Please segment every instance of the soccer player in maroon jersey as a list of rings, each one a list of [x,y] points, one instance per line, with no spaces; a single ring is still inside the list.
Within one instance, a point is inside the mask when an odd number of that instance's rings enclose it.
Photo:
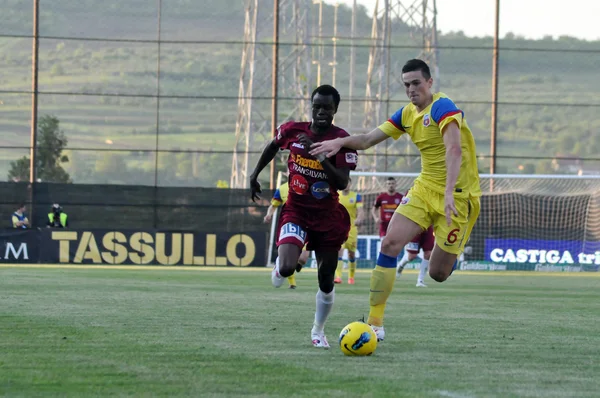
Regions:
[[[358,159],[356,151],[343,149],[335,157],[327,158],[323,155],[315,157],[309,154],[310,146],[314,143],[349,136],[347,132],[332,124],[340,102],[340,95],[334,87],[323,84],[313,91],[311,98],[312,110],[312,122],[288,122],[278,127],[276,137],[264,150],[250,178],[251,194],[253,202],[261,191],[257,176],[274,158],[280,149],[289,150],[288,164],[289,176],[289,196],[279,219],[278,260],[272,272],[272,284],[279,288],[286,278],[294,273],[303,246],[307,243],[307,250],[314,250],[318,265],[318,279],[319,289],[316,296],[316,311],[311,336],[313,347],[330,348],[323,329],[334,302],[334,274],[336,270],[339,250],[347,238],[350,228],[350,220],[348,212],[338,201],[338,190],[343,190],[348,184],[350,170],[356,169]]]
[[[396,209],[400,204],[403,198],[402,194],[396,191],[396,181],[393,177],[389,177],[386,182],[387,192],[383,192],[377,197],[372,211],[372,215],[376,223],[379,224],[379,234],[382,239],[386,234],[388,225]]]

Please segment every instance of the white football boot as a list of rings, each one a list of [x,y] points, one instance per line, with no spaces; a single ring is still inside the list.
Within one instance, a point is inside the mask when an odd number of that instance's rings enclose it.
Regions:
[[[330,347],[324,332],[316,332],[313,330],[311,330],[311,335],[312,345],[317,348],[320,348],[329,349]]]
[[[377,337],[377,341],[380,342],[384,340],[385,334],[384,327],[382,326],[378,326],[370,325]]]
[[[277,257],[275,262],[275,266],[273,268],[271,273],[271,277],[272,283],[275,288],[277,288],[281,287],[285,280],[285,278],[280,275],[279,272],[279,257]]]
[[[416,287],[427,287],[427,285],[422,281],[418,281],[416,285]]]

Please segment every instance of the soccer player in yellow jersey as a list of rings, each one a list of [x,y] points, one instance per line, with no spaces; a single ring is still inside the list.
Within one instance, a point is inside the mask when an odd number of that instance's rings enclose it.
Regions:
[[[348,238],[340,250],[338,260],[338,264],[335,275],[334,282],[339,284],[342,283],[343,264],[343,255],[344,249],[348,249],[348,257],[349,269],[348,284],[353,284],[355,283],[354,279],[356,270],[356,261],[355,254],[357,247],[358,227],[362,223],[363,217],[363,204],[361,195],[354,191],[350,191],[351,179],[349,178],[348,187],[339,193],[339,202],[345,207],[348,212],[350,217],[351,227]]]
[[[277,188],[274,194],[270,205],[264,218],[264,223],[270,223],[272,219],[274,213],[277,208],[283,206],[287,200],[289,191],[289,186],[287,182]],[[302,268],[308,260],[310,253],[309,251],[303,250],[298,260],[298,263],[296,267],[296,272],[300,272]],[[289,289],[296,289],[297,285],[296,284],[295,274],[293,274],[287,278],[289,285]]]
[[[367,134],[357,135],[313,144],[310,152],[313,156],[324,153],[331,157],[343,147],[357,150],[371,147],[391,137],[397,139],[404,133],[408,134],[421,153],[421,172],[393,216],[381,245],[381,251],[371,277],[370,294],[370,311],[368,320],[380,340],[384,339],[383,319],[386,303],[394,285],[396,260],[403,247],[415,236],[433,224],[436,244],[432,252],[429,265],[429,273],[432,279],[439,282],[445,281],[455,268],[457,256],[461,254],[479,215],[481,194],[474,139],[461,110],[444,94],[431,92],[433,82],[428,65],[421,60],[411,59],[402,67],[402,79],[410,103],[393,114],[389,120]]]

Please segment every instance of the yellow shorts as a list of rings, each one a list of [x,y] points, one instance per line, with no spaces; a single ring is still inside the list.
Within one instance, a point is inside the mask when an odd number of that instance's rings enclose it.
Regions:
[[[346,249],[350,252],[355,252],[357,248],[357,240],[358,234],[357,227],[353,225],[350,230],[349,232],[348,239],[343,243],[342,248],[342,249]]]
[[[444,195],[427,188],[417,180],[396,211],[419,225],[425,230],[431,225],[433,225],[436,244],[443,250],[449,253],[458,254],[462,253],[480,213],[480,197],[455,198],[455,205],[459,216],[452,215],[452,222],[449,227],[446,222],[444,207]]]

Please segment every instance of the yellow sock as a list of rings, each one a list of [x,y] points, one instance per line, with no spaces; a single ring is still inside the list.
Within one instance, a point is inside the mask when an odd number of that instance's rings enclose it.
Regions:
[[[352,260],[350,261],[349,262],[349,278],[353,278],[355,277],[356,267],[356,260]]]
[[[396,275],[396,268],[388,268],[377,265],[373,271],[370,282],[370,310],[368,319],[368,323],[375,326],[383,326],[383,318],[387,300],[393,288]]]
[[[287,278],[289,285],[296,285],[296,283],[295,274],[292,275]]]
[[[338,258],[337,267],[335,272],[335,276],[336,278],[340,278],[342,277],[343,269],[343,262],[342,258]]]

